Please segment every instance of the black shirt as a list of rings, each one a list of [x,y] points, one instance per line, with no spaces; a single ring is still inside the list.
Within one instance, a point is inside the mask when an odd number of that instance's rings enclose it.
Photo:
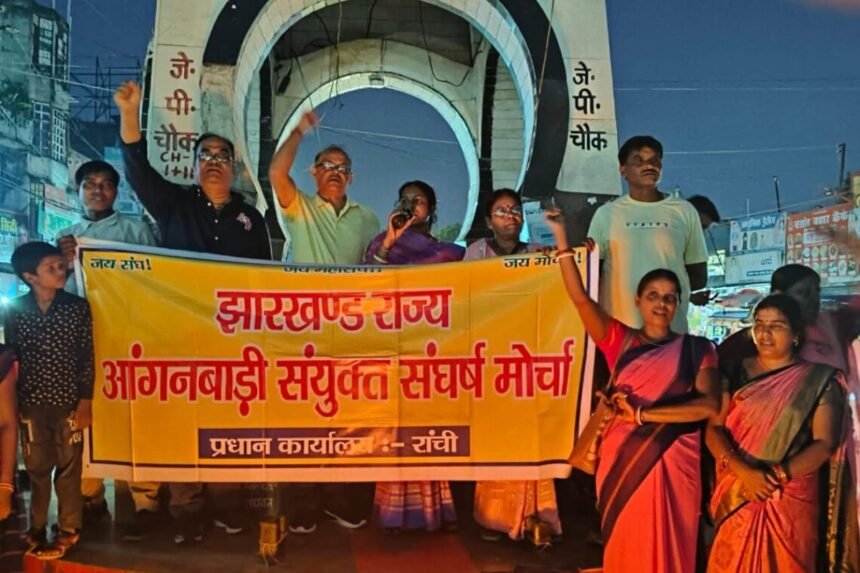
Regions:
[[[240,194],[233,192],[231,201],[218,211],[198,186],[184,187],[167,181],[149,164],[145,144],[142,140],[132,144],[121,144],[127,179],[142,204],[158,223],[161,234],[161,246],[168,248],[204,252],[238,257],[271,260],[271,248],[268,233],[264,219],[255,207],[246,203]]]
[[[8,304],[5,325],[5,342],[15,349],[19,360],[19,374],[17,386],[17,394],[20,405],[76,406],[80,399],[93,399],[94,365],[92,318],[89,303],[81,297],[59,290],[46,312],[42,313],[32,292],[15,299]]]

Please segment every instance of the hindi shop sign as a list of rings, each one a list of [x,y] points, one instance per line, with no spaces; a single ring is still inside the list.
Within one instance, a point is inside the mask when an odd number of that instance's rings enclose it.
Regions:
[[[783,250],[785,246],[786,226],[786,214],[766,214],[749,218],[731,221],[730,234],[730,254],[778,249]]]
[[[822,285],[835,285],[855,282],[857,277],[857,260],[851,250],[832,239],[833,233],[856,233],[853,204],[841,204],[830,207],[789,215],[786,236],[786,262],[807,265],[820,274]]]
[[[772,273],[783,264],[783,251],[778,250],[765,251],[726,256],[725,271],[725,284],[734,285],[769,282]]]
[[[553,256],[525,255],[425,267],[307,267],[222,259],[153,248],[130,252],[82,240],[78,268],[94,316],[97,372],[94,418],[85,456],[86,474],[132,480],[213,482],[348,481],[462,479],[536,479],[568,476],[567,461],[577,428],[585,423],[590,408],[592,345],[565,290]],[[593,294],[597,290],[597,260],[580,249],[577,260]]]

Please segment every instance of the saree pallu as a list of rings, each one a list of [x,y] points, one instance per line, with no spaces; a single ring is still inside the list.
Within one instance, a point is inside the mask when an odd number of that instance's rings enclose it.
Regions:
[[[526,518],[533,516],[550,525],[553,535],[560,535],[562,530],[558,512],[555,489],[553,479],[535,481],[479,481],[476,485],[475,495],[474,518],[482,526],[491,530],[504,532],[513,540],[523,539]]]
[[[387,260],[389,264],[397,265],[442,263],[459,261],[463,259],[466,251],[464,247],[451,243],[439,241],[431,236],[407,229],[388,252]],[[364,260],[364,264],[379,264],[373,257],[381,246],[387,232],[383,231],[374,238],[367,249]]]
[[[661,572],[689,573],[695,570],[698,528],[701,511],[701,489],[700,466],[701,424],[646,424],[639,426],[616,418],[606,428],[601,439],[596,477],[604,543],[603,570],[608,573]],[[629,401],[635,407],[679,402],[690,397],[699,368],[716,367],[715,350],[706,339],[684,335],[659,346],[641,345],[624,352],[615,365],[615,388],[628,394]]]
[[[750,573],[802,573],[815,572],[846,573],[860,571],[860,558],[858,554],[857,511],[847,459],[851,421],[843,398],[838,406],[844,409],[841,445],[821,470],[793,479],[766,502],[747,501],[742,494],[742,484],[731,471],[719,468],[711,508],[717,529],[708,564],[709,573],[737,572]],[[812,441],[811,418],[830,384],[837,384],[844,395],[844,379],[833,368],[824,365],[800,362],[753,378],[733,392],[725,428],[738,453],[749,461],[770,465],[783,462],[804,449]]]
[[[448,481],[411,481],[409,482],[377,482],[374,499],[374,516],[378,525],[384,528],[438,530],[446,524],[456,522],[456,514]]]

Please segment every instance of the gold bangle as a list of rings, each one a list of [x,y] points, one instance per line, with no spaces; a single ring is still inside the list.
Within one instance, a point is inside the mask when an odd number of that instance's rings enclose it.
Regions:
[[[787,473],[782,464],[777,463],[772,466],[772,470],[773,470],[779,482],[783,485],[789,483],[790,479]]]
[[[566,251],[559,254],[558,253],[555,257],[557,261],[559,261],[564,258],[573,257],[576,255],[571,251]]]

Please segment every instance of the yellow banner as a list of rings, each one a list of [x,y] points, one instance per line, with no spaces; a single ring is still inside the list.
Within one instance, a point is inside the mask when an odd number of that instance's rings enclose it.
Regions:
[[[123,250],[130,246],[81,241],[77,272],[93,311],[97,373],[93,427],[86,444],[86,474],[137,480],[213,482],[356,481],[444,479],[531,479],[566,476],[575,430],[586,422],[590,402],[593,347],[565,291],[556,260],[552,256],[522,255],[471,262],[411,267],[314,267],[252,262],[158,249]],[[592,294],[597,290],[597,260],[580,249],[576,258]]]

